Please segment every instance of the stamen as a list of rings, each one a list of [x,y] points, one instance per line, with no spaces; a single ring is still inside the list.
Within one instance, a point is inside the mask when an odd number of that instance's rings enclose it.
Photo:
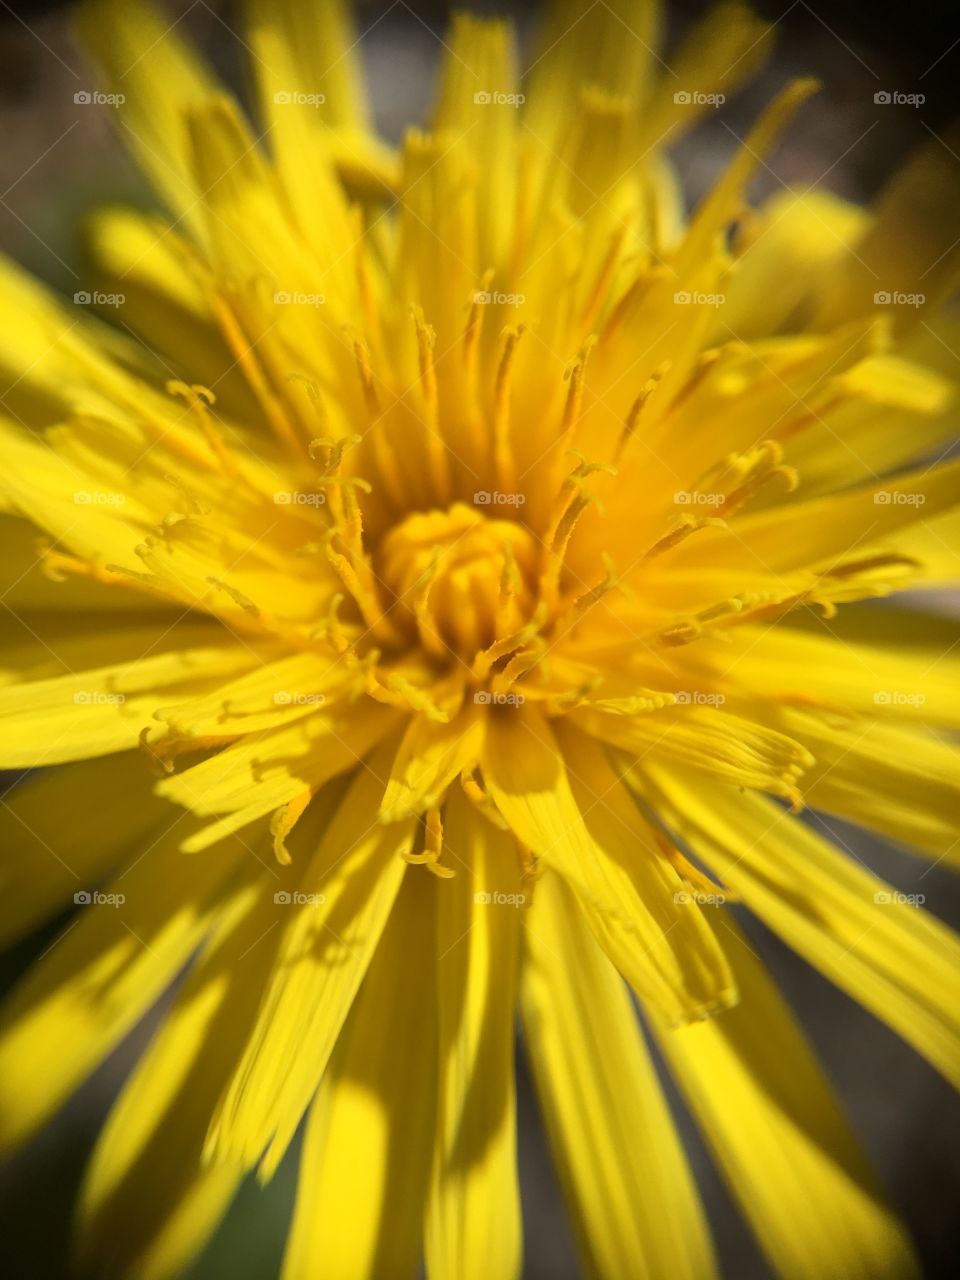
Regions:
[[[565,376],[570,381],[561,422],[560,435],[561,445],[570,443],[581,415],[586,365],[591,351],[598,341],[595,335],[591,335],[586,341],[575,363]]]
[[[509,825],[502,816],[492,800],[476,779],[472,768],[462,772],[460,776],[461,787],[469,800],[484,817],[500,830],[509,830]]]
[[[425,323],[422,310],[416,307],[413,314],[417,334],[420,381],[426,409],[425,439],[432,478],[442,502],[448,502],[450,495],[450,467],[449,456],[440,432],[437,380],[433,353],[436,340],[435,330]]]
[[[493,417],[494,461],[499,484],[505,491],[514,488],[514,462],[510,437],[510,392],[512,380],[512,373],[517,345],[527,326],[520,324],[504,330],[504,345],[496,376]]]
[[[275,811],[271,818],[270,829],[275,857],[280,865],[289,865],[292,860],[286,845],[286,839],[308,806],[313,796],[313,791],[309,788]]]
[[[298,453],[302,450],[302,443],[288,417],[280,399],[270,386],[268,380],[229,303],[211,280],[207,291],[210,302],[227,344],[278,438],[282,440]]]
[[[454,870],[440,863],[443,847],[443,833],[442,816],[439,809],[434,808],[428,811],[426,818],[426,826],[424,850],[417,855],[405,851],[402,855],[409,864],[426,866],[429,871],[440,878],[452,878],[455,874]]]
[[[225,474],[235,480],[240,474],[237,465],[227,447],[222,433],[214,423],[209,412],[209,407],[215,403],[216,397],[212,391],[200,385],[190,385],[178,380],[169,380],[166,384],[166,389],[169,394],[182,398],[197,421],[202,433],[223,469]]]
[[[258,618],[262,615],[259,607],[246,595],[225,581],[214,576],[208,576],[206,581],[215,588],[224,591],[240,608]]]

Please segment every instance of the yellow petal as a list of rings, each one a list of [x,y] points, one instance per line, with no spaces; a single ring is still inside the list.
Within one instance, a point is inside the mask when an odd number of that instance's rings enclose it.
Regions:
[[[954,649],[955,624],[945,619],[938,627],[934,618],[902,609],[871,609],[863,617],[866,628],[854,624],[856,616],[852,608],[844,609],[837,618],[816,626],[761,628],[746,626],[728,632],[723,647],[708,656],[709,686],[732,687],[742,696],[879,716],[886,721],[950,726],[960,724],[960,657]]]
[[[953,214],[960,196],[960,180],[954,159],[959,131],[950,129],[945,137],[935,136],[926,140],[888,183],[877,202],[870,227],[843,264],[834,288],[823,300],[816,322],[823,327],[835,324],[838,319],[872,309],[876,293],[914,295],[917,305],[889,305],[890,321],[901,331],[927,322],[956,290],[959,256]]]
[[[805,781],[804,798],[810,807],[832,813],[900,841],[908,851],[922,851],[937,861],[943,860],[949,865],[960,866],[960,841],[957,834],[957,815],[960,810],[960,751],[928,733],[920,722],[916,728],[819,714],[786,708],[777,715],[784,727],[812,750],[818,760]],[[923,713],[923,694],[897,692],[898,697],[910,697],[920,719]]]
[[[516,847],[508,836],[481,818],[458,789],[444,807],[444,842],[463,871],[437,885],[436,972],[439,1046],[437,1136],[424,1228],[426,1265],[431,1280],[483,1280],[493,1275],[508,1280],[521,1274],[521,1230],[517,1174],[514,1057],[517,975],[523,890]]]
[[[165,1280],[176,1275],[196,1256],[217,1225],[246,1171],[238,1165],[201,1166],[201,1150],[209,1117],[252,1022],[267,975],[276,935],[270,933],[284,907],[272,903],[272,882],[261,876],[221,899],[216,934],[185,983],[150,1047],[123,1089],[100,1136],[82,1188],[79,1209],[78,1251],[88,1270],[98,1266],[128,1280]]]
[[[96,63],[103,89],[123,96],[118,106],[122,137],[171,209],[195,232],[203,229],[199,211],[203,192],[194,185],[188,161],[190,147],[185,114],[188,108],[214,95],[217,84],[181,37],[168,15],[139,0],[118,7],[110,0],[85,0],[75,11],[80,39]]]
[[[0,1129],[4,1149],[20,1142],[42,1124],[146,1012],[179,971],[205,933],[225,879],[244,855],[244,850],[231,843],[210,851],[202,860],[178,857],[179,825],[176,820],[129,868],[102,886],[83,886],[88,901],[79,905],[77,915],[57,941],[7,998],[2,1012],[3,1032],[0,1041]]]
[[[297,897],[289,906],[277,960],[255,1026],[212,1120],[206,1150],[209,1158],[253,1164],[263,1155],[261,1174],[269,1177],[280,1161],[319,1082],[390,913],[406,866],[400,854],[410,847],[413,832],[412,821],[385,828],[375,818],[385,784],[380,778],[390,762],[391,747],[377,751],[359,772],[299,882]]]
[[[524,707],[490,719],[482,762],[484,781],[495,803],[521,842],[548,866],[558,871],[574,890],[599,943],[641,997],[657,1006],[670,1021],[703,1016],[705,1011],[734,998],[722,955],[698,909],[692,908],[679,875],[662,856],[609,767],[590,742],[557,741],[544,718]],[[581,805],[575,796],[564,760],[566,751],[575,754]],[[590,752],[597,758],[589,767]]]
[[[669,1109],[643,1039],[627,990],[585,926],[582,912],[557,876],[548,871],[539,879],[526,921],[522,995],[523,1026],[527,1050],[566,1200],[574,1221],[587,1273],[601,1280],[656,1280],[668,1276],[681,1280],[707,1280],[717,1272],[706,1219]]]
[[[777,1275],[786,1280],[902,1280],[920,1275],[906,1234],[882,1196],[826,1078],[780,994],[736,926],[728,922],[728,947],[742,999],[738,1007],[703,1023],[670,1031],[660,1027],[657,1039],[740,1205]]]
[[[172,816],[169,805],[151,795],[154,779],[141,755],[130,753],[102,761],[80,762],[63,769],[35,772],[0,797],[0,846],[5,850],[0,876],[0,941],[7,945],[73,901],[73,894],[95,888],[130,850],[148,843],[146,835]],[[90,804],[91,795],[110,795],[110,804]]]
[[[704,114],[713,111],[745,81],[753,77],[770,55],[773,28],[740,3],[718,3],[698,21],[676,50],[670,51],[645,128],[643,147],[671,146]]]
[[[515,224],[517,153],[520,131],[517,104],[510,99],[518,97],[519,79],[512,25],[504,21],[483,19],[462,13],[455,14],[446,40],[435,126],[440,134],[466,135],[470,148],[480,160],[482,171],[473,185],[478,233],[475,264],[478,274],[490,266],[501,271],[505,265]]]
[[[287,726],[244,737],[221,752],[156,784],[158,793],[201,815],[223,815],[193,833],[184,840],[183,852],[194,853],[263,816],[361,764],[365,756],[395,728],[400,713],[368,699],[357,705],[322,707]]]
[[[815,189],[802,190],[780,190],[760,207],[749,223],[748,240],[740,255],[726,291],[721,324],[747,341],[803,324],[822,292],[831,289],[835,280],[837,263],[853,250],[869,221],[869,215],[859,206],[832,193]],[[768,286],[773,277],[779,282],[776,291]]]
[[[695,782],[647,765],[641,784],[664,821],[722,878],[765,923],[826,976],[893,1029],[953,1082],[960,1082],[960,943],[952,931],[909,899],[822,840],[813,831],[763,797],[715,784],[703,775]]]
[[[476,764],[480,751],[483,723],[478,707],[469,702],[462,711],[447,724],[438,724],[422,714],[413,718],[404,735],[396,755],[381,809],[382,819],[389,821],[436,806],[451,782],[461,773]]]
[[[163,644],[157,644],[155,627],[146,634],[130,628],[126,633],[128,652],[137,652],[137,639],[144,647],[144,656],[97,668],[73,670],[71,674],[24,681],[0,689],[0,726],[4,735],[0,749],[0,767],[13,768],[46,765],[128,750],[137,747],[142,730],[149,726],[162,689],[163,694],[207,691],[213,678],[249,667],[254,659],[250,651],[241,645],[234,648],[181,646],[179,636],[172,632]],[[61,666],[70,666],[70,657],[77,658],[81,651],[77,636],[57,643]],[[80,643],[86,646],[84,661],[91,661],[100,637],[80,636]]]
[[[283,1280],[326,1275],[342,1280],[376,1280],[379,1276],[415,1277],[422,1253],[422,1220],[433,1148],[436,1099],[436,1014],[430,998],[435,954],[433,877],[423,874],[407,876],[310,1110],[302,1156],[295,1213],[284,1259]]]
[[[643,759],[662,759],[703,769],[744,786],[766,790],[787,797],[796,797],[799,775],[814,762],[810,753],[788,736],[713,707],[685,706],[679,708],[669,707],[636,715],[617,715],[591,709],[572,713],[570,721],[603,741]]]

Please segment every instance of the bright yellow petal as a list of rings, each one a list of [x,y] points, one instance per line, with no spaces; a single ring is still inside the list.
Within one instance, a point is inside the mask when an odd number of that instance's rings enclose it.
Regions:
[[[54,764],[137,748],[143,729],[150,726],[160,690],[165,694],[206,691],[213,677],[251,667],[255,656],[243,646],[228,649],[218,645],[202,648],[182,647],[173,633],[158,645],[155,627],[143,632],[128,631],[129,652],[136,653],[138,638],[146,655],[102,667],[72,670],[71,674],[26,681],[0,689],[0,723],[3,733],[0,767],[15,768]],[[58,644],[59,651],[74,659],[79,655],[76,638]],[[99,636],[81,638],[90,651],[104,645]],[[89,662],[94,654],[89,651],[84,660]]]
[[[148,1010],[190,956],[207,929],[225,879],[248,853],[232,843],[209,851],[203,859],[184,859],[176,851],[181,834],[176,820],[129,868],[102,886],[83,886],[89,901],[80,905],[72,923],[7,998],[2,1012],[3,1032],[0,1041],[0,1123],[3,1148],[14,1146],[38,1128]]]
[[[276,938],[271,931],[284,907],[272,903],[268,878],[263,876],[222,899],[216,934],[185,983],[151,1046],[122,1090],[98,1142],[80,1196],[78,1250],[88,1269],[109,1264],[110,1272],[127,1280],[169,1280],[197,1255],[221,1218],[246,1171],[236,1165],[201,1166],[201,1151],[209,1117],[256,1012]]]
[[[437,885],[436,971],[439,1034],[438,1105],[435,1157],[425,1220],[425,1254],[429,1280],[482,1280],[493,1275],[508,1280],[521,1274],[521,1230],[517,1171],[514,1063],[516,996],[523,890],[515,846],[508,836],[479,816],[458,789],[444,806],[444,842],[461,871]]]
[[[955,934],[929,913],[816,835],[810,828],[763,797],[714,784],[703,775],[694,782],[648,766],[636,775],[656,810],[681,841],[685,841],[750,908],[800,954],[906,1040],[950,1080],[960,1083],[960,944]]]
[[[639,820],[630,820],[630,805],[611,773],[583,805],[589,826],[572,791],[561,748],[546,720],[524,707],[490,719],[483,758],[483,778],[496,804],[520,841],[571,885],[600,944],[641,997],[656,1005],[670,1021],[695,1017],[733,998],[720,953],[698,911],[688,911],[682,880],[642,832]]]
[[[398,713],[367,698],[360,705],[320,707],[292,724],[244,737],[221,752],[158,782],[156,792],[203,816],[222,815],[200,829],[190,832],[183,844],[184,853],[197,853],[225,836],[319,788],[331,779],[352,770],[397,726]]]
[[[662,1280],[707,1280],[716,1273],[709,1230],[670,1110],[664,1098],[627,990],[587,929],[582,912],[556,875],[546,871],[536,883],[532,906],[526,916],[522,999],[526,1046],[565,1196],[576,1227],[587,1274],[601,1280]]]
[[[468,703],[461,713],[447,724],[437,724],[422,714],[411,719],[397,752],[381,811],[384,820],[394,820],[435,806],[447,787],[460,773],[476,764],[480,753],[483,721],[476,704]]]
[[[741,995],[740,1005],[714,1019],[672,1031],[661,1028],[657,1039],[691,1106],[739,1203],[777,1275],[786,1280],[905,1280],[920,1274],[903,1229],[886,1204],[826,1079],[784,1001],[735,925],[728,921],[728,946]]]
[[[899,840],[909,851],[921,852],[960,868],[960,839],[957,828],[957,815],[960,811],[960,750],[932,736],[920,723],[916,728],[813,714],[794,709],[784,709],[778,717],[786,730],[793,733],[813,751],[818,761],[805,780],[804,799],[810,807],[831,813]],[[898,696],[922,699],[924,695],[902,693]],[[922,716],[922,702],[917,702],[918,717]]]
[[[276,1168],[313,1096],[392,908],[406,865],[401,854],[409,849],[413,834],[412,821],[384,828],[376,819],[391,751],[389,747],[376,752],[358,773],[297,886],[297,897],[290,903],[276,964],[254,1028],[216,1111],[206,1148],[211,1159],[238,1160],[249,1166],[262,1157],[261,1171],[266,1177]]]
[[[386,1275],[400,1279],[416,1276],[422,1252],[422,1219],[433,1148],[436,1099],[435,1082],[436,1042],[435,1014],[429,999],[434,956],[434,878],[423,872],[406,878],[353,1007],[341,1033],[310,1112],[302,1155],[295,1213],[284,1259],[283,1280],[326,1275],[342,1280],[373,1280]]]

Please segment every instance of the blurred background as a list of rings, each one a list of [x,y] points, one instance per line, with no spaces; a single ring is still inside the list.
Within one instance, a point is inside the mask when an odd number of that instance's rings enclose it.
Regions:
[[[792,75],[815,73],[825,84],[757,179],[758,197],[788,184],[817,184],[850,198],[869,201],[901,159],[922,142],[957,148],[945,131],[958,116],[956,86],[960,73],[960,11],[952,0],[864,5],[861,0],[760,0],[753,6],[779,28],[774,61],[748,88],[684,139],[675,154],[690,200],[698,198],[721,169],[761,106]],[[81,250],[78,229],[86,212],[108,201],[151,206],[154,199],[117,141],[109,107],[77,106],[73,93],[95,86],[70,35],[70,3],[23,4],[0,1],[0,249],[67,294],[78,287]],[[807,1029],[896,1208],[912,1230],[929,1278],[957,1275],[960,1218],[956,1211],[960,1166],[960,1110],[948,1086],[915,1054],[762,929],[747,921],[750,934]],[[33,1145],[0,1168],[0,1234],[8,1276],[53,1280],[67,1276],[66,1243],[78,1180],[105,1112],[151,1029],[144,1025],[121,1047]],[[361,3],[362,46],[381,132],[395,142],[406,124],[425,122],[448,9],[440,3]],[[267,1280],[276,1275],[292,1207],[298,1155],[294,1149],[267,1190],[247,1187],[188,1280]],[[532,1094],[521,1064],[519,1111],[527,1280],[575,1280],[580,1274]],[[715,1233],[724,1273],[739,1280],[767,1280],[770,1275],[674,1091],[667,1085]],[[830,833],[905,893],[923,893],[927,909],[960,927],[960,881],[831,819]],[[240,6],[214,0],[164,5],[181,29],[199,44],[233,90],[249,102]],[[0,980],[5,990],[63,927],[62,919],[0,961]],[[469,2],[459,7],[515,16],[526,48],[536,33],[537,5]],[[669,7],[669,39],[679,36],[708,6],[688,0]],[[926,99],[919,107],[875,103],[875,93],[894,90]]]

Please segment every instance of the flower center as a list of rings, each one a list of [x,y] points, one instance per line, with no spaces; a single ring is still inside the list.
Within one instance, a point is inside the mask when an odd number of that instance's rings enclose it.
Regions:
[[[396,623],[432,655],[448,659],[453,655],[467,661],[528,621],[534,609],[537,572],[537,543],[529,530],[514,521],[492,518],[460,502],[447,508],[411,514],[384,536],[374,557],[375,572],[389,595],[387,604]]]

